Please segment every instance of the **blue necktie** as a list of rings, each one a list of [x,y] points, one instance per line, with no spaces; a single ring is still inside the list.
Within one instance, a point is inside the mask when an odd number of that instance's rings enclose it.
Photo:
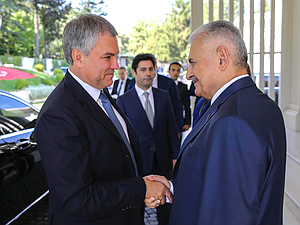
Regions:
[[[127,147],[131,157],[135,170],[136,176],[138,176],[138,171],[137,166],[134,155],[133,151],[126,136],[122,126],[120,122],[116,116],[110,102],[108,98],[102,90],[99,97],[101,101],[103,106],[107,113],[109,117],[117,129],[125,143]]]
[[[121,81],[120,86],[117,93],[118,97],[120,94],[121,90],[123,82],[124,81]]]

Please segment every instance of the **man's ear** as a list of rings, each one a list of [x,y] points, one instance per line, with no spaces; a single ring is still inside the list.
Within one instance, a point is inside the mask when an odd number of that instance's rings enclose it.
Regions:
[[[222,71],[224,71],[227,67],[229,63],[230,59],[230,57],[229,52],[227,48],[223,46],[222,46],[217,49],[217,53],[219,61],[219,69]]]
[[[73,49],[72,52],[72,58],[74,62],[74,65],[79,68],[81,68],[83,63],[84,58],[84,54],[79,50],[77,49]]]
[[[132,69],[132,73],[134,77],[136,77],[136,73],[135,73],[134,69]]]

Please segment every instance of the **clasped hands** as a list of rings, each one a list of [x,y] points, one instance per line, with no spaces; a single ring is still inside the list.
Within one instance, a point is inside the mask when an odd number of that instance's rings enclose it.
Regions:
[[[170,192],[170,188],[171,186],[168,180],[163,176],[153,175],[143,177],[143,178],[146,185],[146,190],[147,188],[145,199],[144,201],[148,208],[155,208],[166,203],[166,196],[170,202],[171,203],[172,203],[173,197],[172,193]]]

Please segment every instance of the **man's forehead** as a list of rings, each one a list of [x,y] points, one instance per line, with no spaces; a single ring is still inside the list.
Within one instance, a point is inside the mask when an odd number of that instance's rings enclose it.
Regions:
[[[180,69],[181,67],[180,66],[176,64],[172,64],[171,67],[171,69]]]
[[[151,60],[143,60],[138,63],[138,67],[143,68],[154,68],[153,64]]]

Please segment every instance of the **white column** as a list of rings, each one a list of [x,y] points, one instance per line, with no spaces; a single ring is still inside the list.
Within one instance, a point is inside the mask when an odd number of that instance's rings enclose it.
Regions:
[[[203,24],[203,0],[192,0],[191,3],[191,32],[195,30],[198,27]]]
[[[282,28],[282,58],[281,64],[282,70],[280,80],[280,84],[279,105],[284,113],[285,122],[287,127],[295,131],[300,131],[300,65],[299,61],[300,55],[300,43],[299,39],[300,35],[300,0],[291,0],[287,1],[283,0],[283,5]]]

